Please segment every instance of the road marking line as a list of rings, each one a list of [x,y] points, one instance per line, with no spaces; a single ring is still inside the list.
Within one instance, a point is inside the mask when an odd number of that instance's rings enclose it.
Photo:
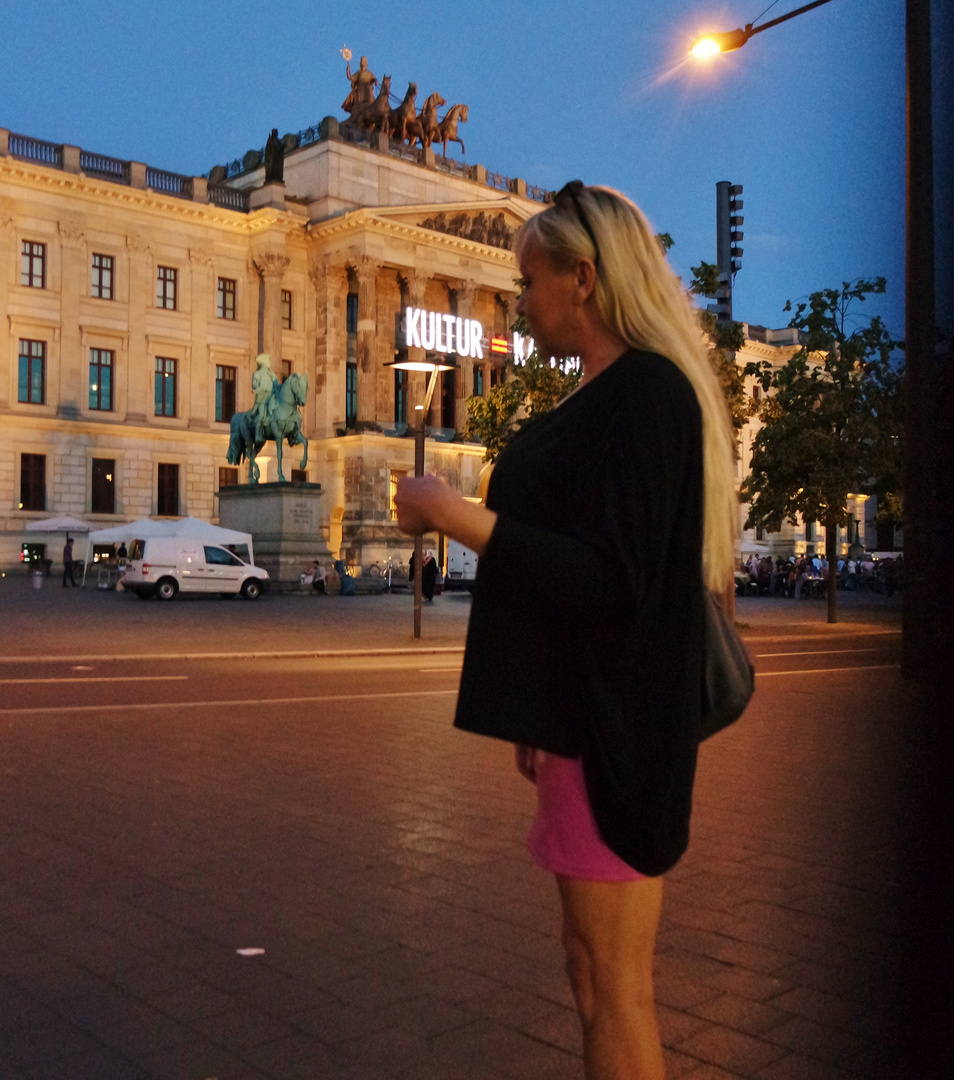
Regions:
[[[24,707],[0,709],[0,716],[27,714],[103,712],[197,708],[207,707],[228,708],[247,706],[253,707],[351,701],[456,695],[459,691],[455,689],[444,690],[350,694],[283,698],[192,701],[177,702],[131,703],[111,705]]]
[[[0,679],[0,685],[13,685],[17,684],[30,685],[64,683],[140,682],[163,681],[178,681],[187,680],[191,677],[187,675],[170,675],[168,676],[110,677],[98,677],[94,676],[80,677],[47,678],[33,679]]]
[[[816,669],[793,669],[785,671],[761,672],[756,672],[756,677],[803,675],[821,673],[849,672],[870,670],[895,669],[900,668],[900,664],[865,665],[850,666],[838,668]]]
[[[879,651],[877,648],[865,648],[861,649],[823,650],[800,651],[775,653],[767,653],[755,654],[760,658],[798,656],[847,654],[866,652]]]

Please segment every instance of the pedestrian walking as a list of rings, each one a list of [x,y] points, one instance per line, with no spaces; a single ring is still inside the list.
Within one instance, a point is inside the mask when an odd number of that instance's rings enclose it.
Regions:
[[[395,497],[399,525],[406,533],[443,532],[478,553],[479,561],[455,722],[460,728],[515,743],[517,769],[537,786],[537,813],[527,842],[534,860],[555,875],[562,906],[567,967],[583,1030],[585,1072],[588,1080],[658,1080],[664,1075],[651,976],[664,875],[686,851],[701,710],[705,587],[725,593],[733,579],[735,517],[732,440],[724,398],[707,357],[697,317],[640,210],[613,190],[571,183],[520,229],[515,249],[523,284],[516,311],[525,317],[540,356],[580,357],[583,374],[579,387],[550,413],[524,426],[496,461],[484,505],[468,502],[435,476],[401,480]],[[569,567],[587,584],[586,590],[553,588]],[[535,572],[514,589],[513,565],[534,565]]]
[[[75,587],[75,583],[73,567],[73,539],[68,537],[65,543],[63,551],[63,588],[67,587],[67,581],[70,587]]]

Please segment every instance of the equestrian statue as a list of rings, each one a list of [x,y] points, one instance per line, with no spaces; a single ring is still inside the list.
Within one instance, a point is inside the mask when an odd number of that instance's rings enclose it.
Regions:
[[[268,440],[275,441],[276,450],[277,480],[283,483],[286,479],[282,470],[283,443],[287,441],[289,446],[302,445],[304,450],[300,468],[306,469],[309,443],[302,432],[302,419],[299,409],[305,404],[308,387],[307,375],[293,372],[281,383],[270,367],[269,354],[260,354],[256,359],[256,370],[251,379],[255,402],[251,410],[233,414],[230,426],[230,441],[227,456],[230,465],[237,466],[247,459],[249,464],[249,483],[259,483],[260,473],[256,458]]]

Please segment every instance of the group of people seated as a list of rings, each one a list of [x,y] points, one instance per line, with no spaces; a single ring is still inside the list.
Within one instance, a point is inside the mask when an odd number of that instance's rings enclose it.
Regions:
[[[824,595],[830,578],[830,566],[824,555],[811,555],[791,556],[787,559],[765,555],[760,558],[753,553],[748,560],[744,560],[736,576],[737,592],[744,594],[783,596],[799,599],[804,596],[819,597]],[[869,589],[891,596],[900,584],[902,561],[900,557],[875,560],[865,557],[857,559],[848,557],[837,560],[837,587],[848,590]]]

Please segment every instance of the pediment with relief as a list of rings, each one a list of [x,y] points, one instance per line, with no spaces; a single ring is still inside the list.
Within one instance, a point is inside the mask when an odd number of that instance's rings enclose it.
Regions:
[[[507,199],[489,201],[485,200],[463,203],[384,208],[373,211],[375,217],[412,226],[505,250],[512,250],[514,238],[518,228],[530,216],[523,207]]]

